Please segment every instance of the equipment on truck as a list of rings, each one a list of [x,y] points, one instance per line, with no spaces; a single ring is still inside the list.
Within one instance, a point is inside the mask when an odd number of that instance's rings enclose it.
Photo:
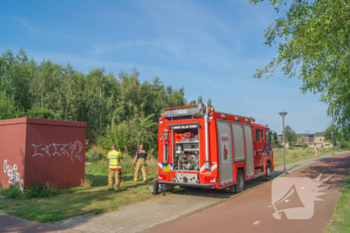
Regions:
[[[172,187],[177,185],[213,189],[226,189],[232,192],[241,192],[244,188],[245,181],[260,177],[269,180],[274,169],[274,160],[272,148],[272,137],[276,139],[277,135],[270,130],[267,126],[255,123],[253,118],[218,112],[208,103],[195,105],[168,108],[164,109],[159,119],[159,143],[158,152],[159,156],[158,173],[158,179],[153,187]],[[153,194],[157,194],[156,190]]]

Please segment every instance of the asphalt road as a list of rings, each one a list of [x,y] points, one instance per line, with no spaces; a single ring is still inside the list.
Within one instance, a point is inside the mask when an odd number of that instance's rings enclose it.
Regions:
[[[150,231],[151,233],[192,232],[234,232],[255,233],[259,232],[280,233],[285,232],[312,233],[316,232],[321,233],[331,219],[333,215],[334,208],[340,195],[346,177],[350,170],[350,153],[344,153],[317,163],[282,178],[276,179],[273,182],[251,191],[213,207],[171,223],[159,227]],[[319,181],[329,178],[322,183],[317,182],[317,177],[322,174]],[[322,190],[318,190],[319,187],[326,187]],[[315,198],[315,193],[321,194]],[[290,194],[283,198],[284,194]],[[294,182],[294,186],[289,185]],[[314,200],[317,198],[322,200]]]

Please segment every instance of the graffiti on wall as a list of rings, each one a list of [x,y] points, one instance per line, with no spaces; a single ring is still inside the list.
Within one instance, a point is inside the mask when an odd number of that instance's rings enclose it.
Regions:
[[[8,173],[7,174],[9,178],[8,183],[14,185],[19,185],[22,192],[24,187],[24,183],[23,179],[20,179],[20,173],[17,172],[18,168],[16,164],[15,164],[12,166],[11,166],[7,164],[7,160],[6,159],[4,160],[3,169],[4,173]]]
[[[44,154],[50,156],[48,157],[54,156],[58,156],[65,155],[71,158],[72,163],[73,159],[77,159],[81,162],[83,161],[83,157],[78,154],[82,151],[83,147],[82,143],[78,140],[77,139],[74,143],[70,142],[71,143],[64,143],[60,144],[54,143],[48,145],[44,145],[42,144],[38,145],[32,144],[35,150],[35,152],[32,156],[32,157],[39,156],[44,157]]]

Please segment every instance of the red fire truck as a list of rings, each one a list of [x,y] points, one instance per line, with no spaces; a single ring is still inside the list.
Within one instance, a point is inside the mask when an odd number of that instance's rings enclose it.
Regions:
[[[156,194],[159,186],[170,188],[177,185],[184,187],[198,187],[210,189],[226,189],[230,192],[241,192],[244,188],[245,181],[260,177],[269,180],[274,169],[274,158],[272,148],[272,136],[276,140],[277,135],[270,130],[267,126],[255,123],[253,118],[219,112],[215,111],[213,107],[206,103],[202,104],[169,108],[164,109],[159,119],[158,153],[159,155],[158,180],[154,182],[153,190],[153,194]]]

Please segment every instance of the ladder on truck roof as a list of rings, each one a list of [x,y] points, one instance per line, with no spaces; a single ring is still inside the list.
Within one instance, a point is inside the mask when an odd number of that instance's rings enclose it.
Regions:
[[[235,114],[226,113],[222,112],[215,112],[217,113],[227,115],[231,115],[232,116],[244,118],[251,119],[252,122],[255,122],[255,118],[251,117],[243,116]]]
[[[206,111],[206,107],[205,104],[198,104],[196,105],[180,106],[176,107],[166,108],[163,109],[163,116],[165,117],[174,118],[178,117],[189,116],[204,117],[205,111]]]
[[[200,118],[205,116],[204,115],[206,110],[206,108],[205,104],[200,104],[184,106],[172,107],[163,109],[163,116],[166,117],[173,118],[187,116],[191,116],[189,115],[195,116]],[[255,122],[255,119],[252,117],[243,116],[235,114],[226,113],[220,112],[216,112],[216,113],[238,117],[244,118],[251,119],[252,122]],[[208,105],[208,109],[212,107]]]

